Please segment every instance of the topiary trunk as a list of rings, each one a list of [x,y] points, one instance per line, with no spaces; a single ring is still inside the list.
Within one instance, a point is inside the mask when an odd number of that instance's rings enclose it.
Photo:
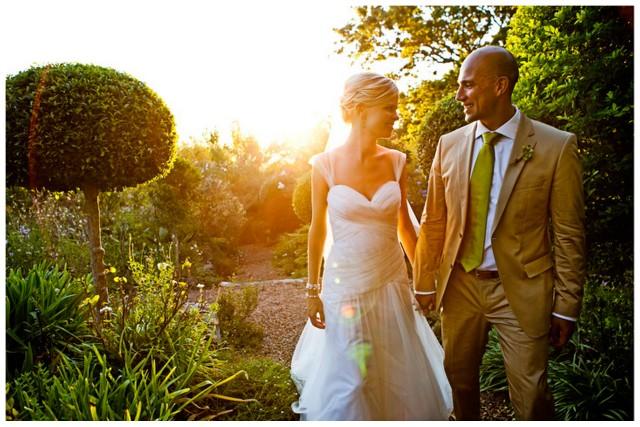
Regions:
[[[104,250],[101,245],[100,213],[99,210],[99,191],[97,187],[87,185],[82,188],[85,198],[85,211],[88,221],[88,231],[89,243],[91,254],[91,265],[94,283],[96,291],[99,296],[99,301],[97,307],[97,319],[100,320],[101,316],[100,310],[109,303],[104,260]]]

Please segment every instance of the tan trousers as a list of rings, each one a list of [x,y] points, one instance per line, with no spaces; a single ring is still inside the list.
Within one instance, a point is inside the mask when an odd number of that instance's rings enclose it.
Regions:
[[[492,325],[496,328],[504,359],[509,388],[509,394],[517,419],[526,420],[546,420],[553,419],[553,400],[547,383],[548,337],[532,338],[524,333],[509,305],[500,279],[481,280],[463,270],[460,266],[456,265],[446,289],[442,305],[442,332],[445,355],[445,369],[453,391],[454,413],[457,420],[480,420],[479,369],[488,339],[488,333]]]

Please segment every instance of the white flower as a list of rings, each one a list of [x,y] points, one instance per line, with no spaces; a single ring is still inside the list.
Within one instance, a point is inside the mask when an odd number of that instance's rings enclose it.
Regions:
[[[19,228],[19,232],[25,237],[29,235],[30,231],[31,230],[27,227],[23,225],[20,225]]]
[[[158,270],[163,271],[169,268],[169,264],[165,262],[160,262],[162,263],[158,263],[157,266]]]
[[[204,284],[199,283],[196,287],[200,289],[203,289],[204,288]]]
[[[278,190],[281,190],[285,188],[285,184],[279,181],[277,187]]]

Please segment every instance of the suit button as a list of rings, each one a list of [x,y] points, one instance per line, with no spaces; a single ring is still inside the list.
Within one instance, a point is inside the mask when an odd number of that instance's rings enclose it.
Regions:
[[[461,231],[459,234],[460,239],[461,238],[463,237],[463,233]]]

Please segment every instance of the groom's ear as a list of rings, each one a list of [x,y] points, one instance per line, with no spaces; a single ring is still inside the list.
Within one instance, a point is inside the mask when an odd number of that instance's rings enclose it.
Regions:
[[[496,81],[496,95],[501,96],[509,92],[509,78],[506,76],[498,76],[497,80]]]

